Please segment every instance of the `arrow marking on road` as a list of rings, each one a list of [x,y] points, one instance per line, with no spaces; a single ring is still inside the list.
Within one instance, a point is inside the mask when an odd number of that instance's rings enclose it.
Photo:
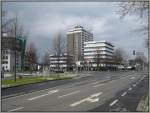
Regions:
[[[87,100],[87,101],[92,102],[98,102],[99,100],[99,98],[93,98],[95,99],[90,98],[88,99]]]
[[[101,93],[97,93],[90,96],[91,97],[95,97],[99,96],[104,92],[99,92]]]
[[[50,91],[46,94],[38,96],[31,98],[27,99],[30,100],[34,100],[48,95],[58,92],[58,90],[53,90],[51,91]]]
[[[92,95],[91,96],[84,99],[76,102],[70,105],[72,107],[76,106],[82,103],[87,101],[90,102],[90,103],[99,101],[99,98],[94,98],[92,97],[97,97],[101,95],[103,92],[99,92],[101,93],[97,93]]]

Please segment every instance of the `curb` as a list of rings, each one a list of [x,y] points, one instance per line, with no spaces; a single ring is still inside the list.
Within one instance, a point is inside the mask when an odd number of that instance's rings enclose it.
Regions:
[[[149,98],[148,95],[147,96],[143,96],[143,97],[140,101],[138,105],[136,110],[140,112],[148,112],[149,110],[149,105],[147,105],[149,102],[149,100],[146,100]]]

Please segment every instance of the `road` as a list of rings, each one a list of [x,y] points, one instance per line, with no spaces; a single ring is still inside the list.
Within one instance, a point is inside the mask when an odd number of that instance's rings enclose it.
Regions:
[[[148,92],[148,73],[144,72],[133,72],[129,71],[131,72],[85,72],[78,74],[80,75],[72,79],[64,81],[58,81],[54,83],[46,82],[42,84],[37,86],[38,88],[43,87],[43,89],[28,93],[25,93],[21,95],[8,98],[2,99],[2,111],[57,111],[118,111],[135,111],[135,106],[134,109],[130,109],[131,104],[130,106],[131,100],[136,99],[135,100],[137,101],[132,102],[133,106],[137,105],[140,99],[143,95],[147,90]],[[127,98],[128,96],[136,92],[137,96],[136,95],[133,99],[131,98]],[[144,93],[140,93],[138,95],[139,90],[145,90],[143,91]],[[142,89],[141,87],[140,89],[140,84],[144,84]],[[47,86],[51,84],[53,84],[52,86],[46,87]],[[58,85],[58,83],[59,82],[62,84]],[[31,90],[35,89],[31,87]],[[123,105],[127,105],[128,106],[123,106]],[[138,99],[134,98],[138,97]],[[24,89],[21,90],[24,91]]]
[[[27,85],[19,86],[11,88],[5,88],[7,89],[3,88],[2,90],[2,94],[1,92],[2,98],[12,97],[11,96],[23,94],[30,93],[34,91],[43,90],[49,88],[55,87],[61,85],[72,83],[79,82],[89,79],[93,79],[95,77],[96,79],[98,75],[98,78],[101,80],[103,80],[107,78],[106,75],[111,73],[109,72],[97,72],[99,73],[95,72],[78,72],[80,73],[76,73],[76,75],[75,79],[62,80],[56,81],[58,82],[53,81],[49,81],[42,83],[31,84]],[[116,72],[118,73],[114,73],[118,75],[115,75],[111,76],[114,80],[115,78],[115,77],[119,75],[119,76],[123,73],[121,72]],[[94,76],[92,75],[96,75],[96,76]],[[100,77],[99,75],[100,73]]]

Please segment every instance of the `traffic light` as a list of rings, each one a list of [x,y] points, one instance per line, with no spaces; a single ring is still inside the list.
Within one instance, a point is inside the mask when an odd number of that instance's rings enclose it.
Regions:
[[[133,50],[133,55],[135,55],[135,50]]]

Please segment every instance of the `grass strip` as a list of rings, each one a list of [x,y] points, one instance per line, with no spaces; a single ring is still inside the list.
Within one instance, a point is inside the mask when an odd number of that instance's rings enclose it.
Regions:
[[[17,78],[15,83],[14,79],[2,80],[2,84],[3,88],[15,86],[24,85],[28,84],[41,82],[53,80],[61,80],[66,79],[70,79],[73,77],[65,76],[57,76],[49,77],[51,76],[46,77],[42,76],[33,77],[29,76],[31,77],[24,77],[21,79]]]

